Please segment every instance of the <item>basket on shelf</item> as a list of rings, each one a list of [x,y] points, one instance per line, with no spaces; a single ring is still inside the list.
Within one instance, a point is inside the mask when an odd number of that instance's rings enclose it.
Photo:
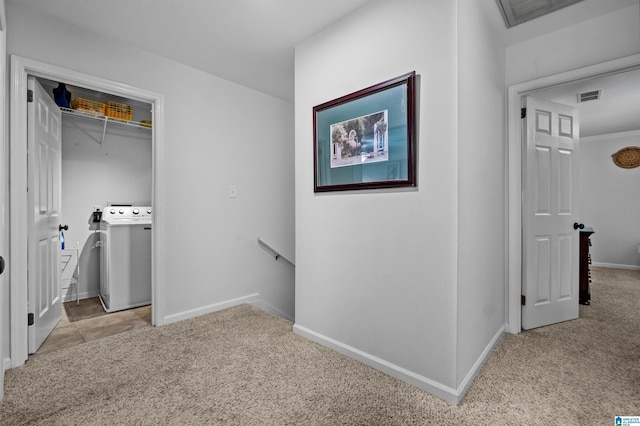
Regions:
[[[95,113],[102,115],[106,114],[105,113],[105,104],[103,103],[90,100],[82,98],[75,98],[71,103],[71,108],[75,110],[84,111]]]
[[[121,103],[111,101],[107,101],[105,105],[105,115],[112,118],[125,121],[129,121],[132,120],[133,114],[133,107],[129,105]]]

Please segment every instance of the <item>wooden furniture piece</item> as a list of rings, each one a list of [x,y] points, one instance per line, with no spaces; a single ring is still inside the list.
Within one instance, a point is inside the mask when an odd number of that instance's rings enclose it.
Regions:
[[[593,228],[589,227],[585,227],[580,230],[579,251],[579,303],[585,305],[590,305],[591,295],[590,287],[591,281],[590,271],[591,257],[589,251],[591,244],[590,236],[594,233]]]

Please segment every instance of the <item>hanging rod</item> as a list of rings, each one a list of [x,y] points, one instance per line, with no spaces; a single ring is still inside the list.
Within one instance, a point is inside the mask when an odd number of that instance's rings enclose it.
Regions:
[[[295,264],[275,250],[272,247],[259,237],[257,239],[258,244],[264,248],[271,253],[274,257],[276,261],[282,259],[285,263],[289,264],[292,268],[295,268]]]
[[[142,129],[151,130],[150,126],[140,122],[130,121],[125,121],[106,116],[98,113],[61,107],[60,109],[62,113],[71,116],[86,118],[103,122],[102,136],[102,140],[100,141],[92,137],[95,140],[102,145],[104,141],[106,133],[107,124],[112,123]]]

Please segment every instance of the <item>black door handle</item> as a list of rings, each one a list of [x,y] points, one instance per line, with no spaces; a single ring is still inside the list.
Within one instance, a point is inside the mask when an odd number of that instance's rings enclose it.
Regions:
[[[5,262],[2,256],[0,256],[0,274],[2,274],[5,268]]]
[[[575,230],[579,229],[584,229],[585,225],[584,224],[580,224],[576,222],[576,224],[575,222],[573,226]]]
[[[59,232],[63,230],[68,230],[68,225],[59,225]]]

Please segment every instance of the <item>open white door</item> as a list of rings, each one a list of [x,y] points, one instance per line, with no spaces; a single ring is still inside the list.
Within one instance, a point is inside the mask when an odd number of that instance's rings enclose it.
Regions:
[[[526,116],[523,122],[523,138],[526,142],[523,165],[523,285],[522,327],[526,330],[578,318],[579,252],[579,231],[573,227],[578,221],[578,144],[579,134],[578,117],[576,108],[530,97],[526,97]]]
[[[60,231],[61,197],[61,111],[34,77],[28,77],[28,86],[33,99],[28,104],[28,217],[29,229],[35,230],[28,236],[28,295],[29,313],[33,318],[33,323],[28,328],[28,353],[34,354],[60,320],[62,312],[60,255],[61,251]]]

